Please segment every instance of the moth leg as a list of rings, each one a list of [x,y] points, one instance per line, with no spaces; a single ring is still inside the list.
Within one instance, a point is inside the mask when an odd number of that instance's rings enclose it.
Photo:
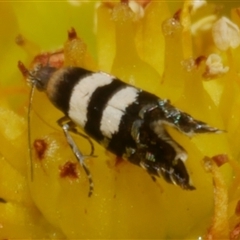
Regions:
[[[63,116],[65,117],[60,118],[57,122],[60,127],[62,127],[64,124],[64,122],[68,122],[69,126],[70,126],[69,131],[71,131],[71,132],[80,136],[86,139],[89,143],[91,147],[91,150],[89,156],[96,157],[94,154],[94,145],[90,138],[86,135],[83,134],[78,131],[74,122],[70,120],[67,116]]]
[[[59,125],[61,126],[66,137],[67,141],[73,152],[75,156],[84,170],[88,178],[89,184],[89,191],[88,195],[89,197],[92,195],[94,187],[92,176],[88,168],[85,164],[84,160],[89,157],[92,157],[90,156],[83,155],[77,146],[75,142],[69,133],[69,131],[73,131],[71,130],[75,128],[72,128],[73,126],[75,127],[75,124],[71,121],[69,121],[65,123],[62,122],[66,120],[65,118],[60,118],[62,119],[58,120]]]

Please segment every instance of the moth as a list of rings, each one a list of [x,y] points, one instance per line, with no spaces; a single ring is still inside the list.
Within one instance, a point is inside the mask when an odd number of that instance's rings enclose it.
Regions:
[[[153,177],[162,177],[168,182],[179,186],[183,189],[190,190],[196,189],[191,183],[185,164],[188,155],[181,145],[175,141],[168,133],[165,128],[167,125],[176,129],[182,133],[189,136],[202,133],[217,133],[221,130],[210,126],[206,123],[195,119],[190,115],[180,110],[172,105],[169,100],[160,98],[153,94],[128,84],[113,76],[103,72],[94,72],[78,67],[68,67],[56,68],[48,65],[44,66],[39,66],[32,71],[30,71],[19,61],[19,67],[23,74],[28,80],[34,89],[45,92],[51,103],[63,112],[64,116],[58,121],[74,154],[88,176],[90,186],[89,195],[90,197],[93,191],[93,183],[91,174],[84,161],[87,156],[84,156],[71,136],[69,132],[77,132],[76,125],[85,131],[87,135],[94,139],[108,150],[117,156],[126,159],[130,162],[143,168]],[[93,147],[90,155],[93,155]]]

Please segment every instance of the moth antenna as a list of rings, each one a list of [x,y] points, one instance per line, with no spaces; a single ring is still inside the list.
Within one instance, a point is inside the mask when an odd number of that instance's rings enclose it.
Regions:
[[[31,131],[30,133],[31,125],[31,114],[32,104],[35,87],[35,82],[33,81],[31,81],[31,87],[29,95],[29,99],[27,115],[27,119],[28,137],[28,150],[30,161],[30,178],[32,182],[33,180],[33,162],[32,158],[31,137]],[[18,67],[22,74],[25,78],[32,77],[33,77],[31,73],[29,71],[21,61],[18,62]]]
[[[30,178],[32,182],[33,180],[34,175],[33,166],[32,149],[31,145],[32,141],[31,136],[31,115],[32,105],[33,97],[35,89],[35,85],[33,83],[31,86],[29,97],[28,110],[27,115],[27,119],[28,135],[28,149],[30,160]]]

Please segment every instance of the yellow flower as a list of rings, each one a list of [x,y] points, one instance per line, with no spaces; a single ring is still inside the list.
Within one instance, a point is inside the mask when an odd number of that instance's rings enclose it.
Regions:
[[[231,10],[231,17],[227,17],[221,12],[217,12],[220,3],[211,4],[204,1],[186,1],[180,4],[161,1],[97,2],[64,1],[60,2],[30,2],[0,3],[1,22],[0,29],[1,34],[0,43],[1,62],[0,135],[1,139],[0,150],[1,177],[0,192],[0,238],[57,238],[80,239],[96,238],[111,239],[119,238],[180,239],[195,239],[199,238],[214,239],[239,237],[239,205],[240,195],[238,184],[240,178],[239,157],[239,145],[240,123],[239,108],[240,104],[238,67],[239,63],[240,22],[238,9]],[[35,62],[46,60],[45,55],[39,55],[42,51],[55,53],[58,49],[58,55],[54,55],[61,65],[64,53],[64,64],[85,67],[92,70],[106,71],[129,83],[155,94],[162,98],[169,98],[174,105],[201,120],[224,131],[222,134],[199,135],[189,138],[171,128],[167,129],[171,136],[185,148],[189,155],[186,165],[196,190],[190,192],[166,183],[161,178],[154,183],[146,172],[126,161],[118,163],[115,158],[94,141],[96,158],[86,159],[86,163],[91,171],[94,183],[94,192],[92,197],[88,197],[88,180],[82,168],[77,164],[74,156],[66,141],[62,131],[56,122],[63,114],[53,107],[45,95],[36,91],[33,97],[30,126],[27,121],[27,112],[29,97],[29,89],[16,67],[18,60],[30,65],[36,54]],[[78,136],[73,136],[84,155],[90,152],[89,141]],[[79,37],[66,40],[66,31],[75,28]],[[32,166],[30,166],[28,141],[29,133],[32,147]]]

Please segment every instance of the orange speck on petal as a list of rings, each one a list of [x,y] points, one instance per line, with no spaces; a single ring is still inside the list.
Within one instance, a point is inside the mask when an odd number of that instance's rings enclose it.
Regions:
[[[79,174],[77,170],[77,163],[72,163],[74,162],[67,161],[64,165],[59,167],[60,172],[60,176],[61,178],[65,178],[67,177],[71,179],[74,179],[78,178]]]
[[[46,151],[48,147],[48,145],[46,141],[42,139],[36,139],[34,142],[33,146],[36,153],[38,159],[41,160],[44,158]]]

